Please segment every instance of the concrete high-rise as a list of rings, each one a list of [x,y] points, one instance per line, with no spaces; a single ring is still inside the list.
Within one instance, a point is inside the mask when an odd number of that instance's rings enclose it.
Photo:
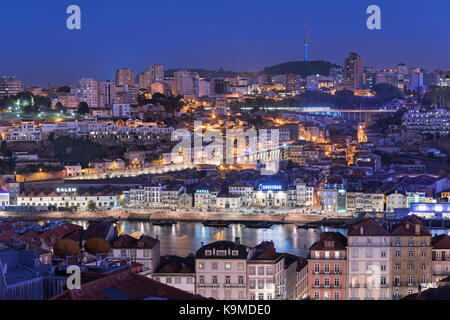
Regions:
[[[185,70],[179,70],[174,72],[174,75],[172,87],[172,94],[175,96],[193,95],[195,93],[194,82],[194,76],[192,72],[189,72]]]
[[[134,72],[130,69],[125,68],[121,68],[121,69],[116,70],[115,76],[115,80],[116,86],[122,86],[126,85],[133,86],[135,85],[135,77]]]
[[[22,87],[21,82],[22,81],[17,78],[13,77],[9,78],[5,77],[1,77],[0,80],[0,99],[4,98],[5,97],[16,95],[18,93],[23,91]]]
[[[112,80],[108,80],[106,81],[100,82],[100,93],[99,91],[100,96],[99,101],[100,99],[100,107],[108,106],[112,106],[114,104],[116,97],[116,88]]]
[[[89,106],[91,108],[95,108],[99,107],[100,102],[99,99],[100,95],[99,94],[99,85],[98,81],[91,78],[82,78],[79,82],[79,96],[80,102],[86,102]]]
[[[164,79],[164,65],[154,64],[152,65],[151,65],[149,70],[150,72],[150,84],[156,83],[157,82],[162,83]]]
[[[344,64],[344,83],[346,88],[350,90],[361,89],[363,86],[363,66],[362,57],[353,52],[350,52],[349,57],[345,59]]]

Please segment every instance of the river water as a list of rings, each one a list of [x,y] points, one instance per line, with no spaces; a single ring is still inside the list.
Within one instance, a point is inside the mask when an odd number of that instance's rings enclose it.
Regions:
[[[294,254],[299,256],[306,257],[309,247],[315,242],[319,240],[320,233],[323,231],[339,231],[345,235],[347,234],[347,230],[324,227],[320,229],[306,229],[298,228],[292,224],[274,224],[271,228],[265,229],[246,228],[244,224],[230,224],[228,228],[206,227],[200,223],[190,222],[179,222],[171,226],[156,226],[147,221],[118,221],[117,224],[119,234],[124,233],[130,234],[137,233],[148,235],[154,237],[158,237],[160,241],[160,251],[161,255],[173,255],[186,256],[190,253],[194,253],[201,247],[201,243],[207,244],[215,241],[224,240],[235,241],[235,237],[239,237],[241,244],[249,246],[255,246],[263,241],[273,241],[278,252]],[[432,235],[443,233],[449,234],[449,230],[432,230]],[[89,222],[85,221],[71,221],[87,228]]]

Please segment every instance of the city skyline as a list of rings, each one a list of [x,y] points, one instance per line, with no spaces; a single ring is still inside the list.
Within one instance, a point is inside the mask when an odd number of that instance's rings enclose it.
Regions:
[[[43,9],[32,3],[25,6],[21,3],[2,3],[0,17],[6,33],[6,41],[13,50],[3,50],[0,54],[1,60],[10,62],[2,66],[2,74],[22,78],[26,86],[41,86],[71,84],[85,76],[101,79],[112,79],[114,70],[123,67],[130,68],[137,74],[153,63],[163,64],[166,69],[200,68],[214,70],[221,68],[240,72],[249,71],[260,71],[267,66],[289,61],[303,61],[304,22],[308,24],[308,60],[325,60],[341,65],[349,52],[354,51],[363,57],[365,66],[382,67],[393,67],[399,63],[431,70],[450,67],[447,55],[449,43],[445,39],[446,26],[445,13],[450,4],[439,1],[429,4],[380,2],[382,25],[382,30],[368,30],[365,25],[367,17],[365,10],[370,3],[354,3],[322,5],[285,3],[284,7],[270,8],[265,4],[258,4],[257,8],[251,3],[239,4],[240,11],[233,10],[233,4],[224,8],[217,4],[205,4],[189,8],[187,4],[177,3],[173,8],[168,4],[149,4],[139,1],[126,8],[112,3],[105,9],[102,3],[90,3],[78,0],[82,15],[82,30],[68,30],[65,26],[67,3],[59,3]],[[380,54],[381,47],[389,51],[389,55]],[[21,13],[21,20],[14,14],[18,9]],[[34,26],[35,17],[41,18]],[[115,22],[121,21],[120,28]],[[238,22],[229,24],[230,20]]]

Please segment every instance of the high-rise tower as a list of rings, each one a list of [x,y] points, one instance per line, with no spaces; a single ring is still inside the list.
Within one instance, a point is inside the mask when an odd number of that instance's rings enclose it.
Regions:
[[[307,40],[307,35],[306,22],[305,24],[304,39],[303,43],[304,41],[304,61],[307,61],[307,49],[308,45]]]

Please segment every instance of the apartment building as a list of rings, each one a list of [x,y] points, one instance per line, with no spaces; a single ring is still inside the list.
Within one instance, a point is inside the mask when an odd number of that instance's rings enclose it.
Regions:
[[[286,253],[284,254],[285,260],[285,268],[284,272],[286,285],[287,297],[288,300],[298,300],[307,298],[309,289],[308,285],[309,281],[308,268],[308,260],[302,257],[297,256],[290,254]]]
[[[355,192],[346,192],[346,209],[348,213],[354,214],[362,212],[384,212],[384,193],[377,193]]]
[[[408,216],[401,221],[401,223],[393,227],[391,234],[392,249],[392,294],[394,299],[398,299],[407,295],[417,292],[419,285],[424,286],[432,282],[432,255],[431,236],[427,229],[423,226],[421,219],[415,216]]]
[[[42,141],[42,134],[40,125],[36,124],[32,122],[20,122],[22,123],[14,124],[10,127],[6,127],[4,131],[1,132],[1,138],[7,142],[26,141]]]
[[[446,277],[450,276],[450,236],[443,234],[432,238],[432,283],[435,284]]]
[[[202,246],[196,253],[196,293],[204,297],[210,297],[221,300],[243,300],[247,299],[247,262],[255,250],[241,244],[238,237],[235,242],[229,241],[218,241]]]
[[[152,275],[153,279],[166,284],[193,294],[195,293],[195,257],[191,255],[187,257],[182,257],[171,255],[166,256],[162,256],[160,260],[160,264]]]
[[[309,284],[308,294],[311,299],[320,300],[344,300],[346,297],[345,289],[347,253],[346,247],[347,243],[347,239],[340,232],[325,232],[320,235],[320,240],[313,244],[310,249],[310,253],[308,259]]]
[[[159,240],[146,235],[141,235],[139,239],[126,234],[122,234],[114,241],[111,247],[112,260],[124,260],[133,261],[142,264],[144,267],[144,273],[149,274],[153,273],[159,265],[160,259],[160,242]]]
[[[166,189],[167,186],[157,185],[142,185],[135,188],[130,189],[130,205],[136,205],[146,207],[162,207],[163,205],[162,199],[163,199],[162,195],[162,191]]]
[[[407,201],[407,197],[403,194],[396,191],[395,192],[387,195],[386,198],[386,211],[389,212],[394,212],[394,209],[399,208],[407,208],[408,206]]]
[[[35,206],[63,208],[73,207],[82,210],[89,209],[89,204],[92,203],[97,209],[110,209],[117,208],[119,203],[118,194],[114,192],[93,192],[80,190],[73,188],[59,187],[55,189],[35,189],[37,190],[27,189],[18,195],[17,200],[17,204],[21,206]]]
[[[356,300],[382,300],[391,298],[391,240],[390,233],[377,222],[373,219],[367,218],[354,225],[352,229],[348,232],[347,243],[347,292],[347,299]]]
[[[282,253],[276,252],[273,241],[265,241],[256,246],[253,257],[247,262],[248,274],[247,280],[248,282],[248,300],[262,300],[285,299],[287,298],[287,286],[284,274],[284,256]]]

